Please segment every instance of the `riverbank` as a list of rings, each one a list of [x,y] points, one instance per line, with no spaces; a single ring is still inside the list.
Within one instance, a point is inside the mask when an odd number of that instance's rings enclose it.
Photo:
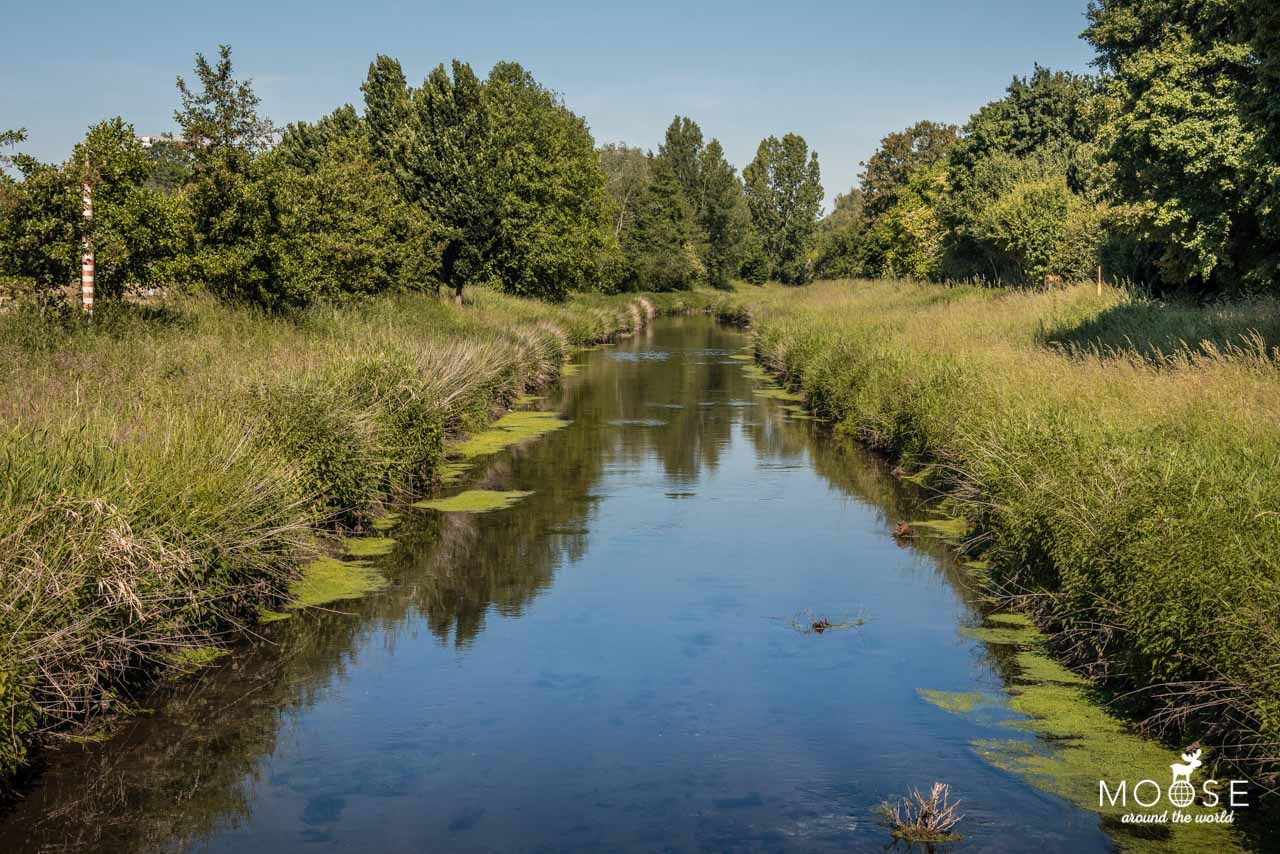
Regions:
[[[1029,612],[1054,635],[1056,649],[1073,670],[1124,696],[1122,703],[1154,733],[1175,740],[1207,739],[1260,784],[1275,780],[1274,746],[1280,736],[1280,527],[1280,358],[1280,309],[1274,301],[1199,309],[1156,306],[1108,288],[1099,296],[1091,285],[1044,292],[1014,292],[890,282],[827,282],[796,290],[768,289],[740,294],[752,312],[755,355],[842,430],[900,458],[901,472],[947,496],[942,507],[965,522],[956,539],[997,595]]]
[[[189,668],[193,654],[251,630],[262,607],[281,600],[305,561],[321,552],[328,532],[365,530],[381,506],[428,487],[440,474],[446,443],[479,428],[525,392],[554,380],[571,349],[637,332],[653,313],[701,309],[712,298],[702,295],[578,296],[559,306],[474,290],[463,308],[422,294],[387,298],[343,308],[324,308],[286,319],[197,299],[100,314],[92,328],[56,325],[13,315],[0,319],[0,458],[6,488],[0,499],[0,551],[7,561],[0,585],[0,781],[23,767],[31,741],[42,732],[130,705],[129,687],[164,670]]]

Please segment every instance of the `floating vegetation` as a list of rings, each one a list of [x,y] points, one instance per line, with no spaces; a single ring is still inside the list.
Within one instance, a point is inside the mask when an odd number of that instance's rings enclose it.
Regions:
[[[495,453],[520,442],[566,426],[571,422],[562,418],[555,412],[523,410],[509,413],[496,421],[486,430],[476,434],[457,446],[453,451],[465,459]]]
[[[657,419],[641,419],[616,419],[606,422],[611,426],[628,426],[651,427],[657,427],[666,426],[667,422]]]
[[[395,543],[394,539],[382,537],[354,537],[344,539],[343,544],[345,554],[352,557],[375,557],[384,555],[389,553],[394,549]]]
[[[292,614],[265,609],[259,609],[258,614],[258,624],[263,625],[284,620],[290,619]]]
[[[371,526],[375,531],[384,532],[392,529],[399,525],[402,520],[402,514],[395,512],[386,512],[372,520]]]
[[[1166,803],[1147,811],[1130,798],[1128,805],[1099,800],[1099,781],[1168,780],[1175,752],[1136,733],[1130,725],[1099,703],[1092,683],[1052,659],[1044,649],[1045,638],[1024,615],[1016,614],[988,615],[982,628],[960,630],[962,634],[991,643],[1017,646],[1015,686],[1004,698],[985,694],[920,690],[922,698],[954,714],[969,714],[977,706],[998,705],[1020,716],[997,724],[1039,737],[977,738],[969,743],[976,754],[994,766],[1018,775],[1034,786],[1101,815],[1119,850],[1137,852],[1183,851],[1224,852],[1244,850],[1228,824],[1212,822],[1227,801],[1211,809],[1195,801],[1180,810],[1188,820],[1154,824],[1123,822],[1125,814],[1158,814],[1169,807]]]
[[[945,519],[919,520],[911,522],[912,528],[921,533],[934,536],[947,541],[959,541],[964,539],[968,534],[971,528],[970,523],[965,518],[943,518]]]
[[[413,506],[417,508],[435,510],[443,512],[479,513],[508,508],[534,492],[530,491],[500,491],[480,489],[465,491],[451,497],[417,502]]]
[[[450,485],[456,483],[461,480],[463,476],[471,467],[469,462],[465,461],[455,461],[442,464],[438,469],[439,477],[441,484],[446,485]]]
[[[754,356],[750,354],[733,354],[728,357],[733,360],[737,360],[749,362],[754,362]]]
[[[524,394],[517,397],[514,401],[514,405],[522,406],[531,404],[535,402],[543,400],[543,396],[528,394]]]
[[[697,492],[665,492],[665,497],[673,499],[684,499],[696,497]]]
[[[783,401],[798,402],[805,400],[804,395],[799,393],[787,391],[786,389],[779,387],[771,387],[769,388],[761,388],[753,390],[753,395],[764,398]]]
[[[838,622],[834,622],[824,615],[819,615],[809,609],[804,609],[791,618],[790,623],[794,629],[802,634],[822,634],[828,631],[855,628],[865,624],[865,618],[859,614],[847,615]]]
[[[179,669],[191,671],[206,667],[229,653],[225,648],[212,646],[198,646],[182,649],[166,655],[167,660]]]
[[[582,365],[575,363],[567,363],[562,366],[560,372],[561,377],[568,377],[579,373]]]
[[[967,714],[979,706],[1001,702],[1001,700],[980,692],[955,692],[926,689],[918,689],[919,695],[928,702],[938,707],[955,714]]]
[[[323,557],[304,565],[302,577],[290,587],[291,600],[286,607],[293,609],[318,606],[347,599],[357,598],[382,589],[386,586],[386,580],[364,561],[344,561],[329,557]]]

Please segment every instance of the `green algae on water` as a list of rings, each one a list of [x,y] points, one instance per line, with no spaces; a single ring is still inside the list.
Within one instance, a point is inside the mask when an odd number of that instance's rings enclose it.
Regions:
[[[184,670],[194,670],[206,667],[228,654],[228,650],[221,647],[209,646],[199,646],[182,649],[165,656],[170,663]]]
[[[522,410],[508,413],[493,423],[488,429],[474,435],[456,447],[453,451],[465,459],[495,453],[517,443],[563,427],[571,423],[554,412]]]
[[[508,508],[534,492],[530,491],[500,491],[480,489],[476,490],[468,490],[451,497],[417,502],[413,506],[418,508],[449,512],[478,513]]]
[[[733,354],[728,357],[733,360],[738,360],[750,362],[754,362],[754,355],[750,354]]]
[[[285,606],[291,609],[319,606],[338,601],[357,598],[382,589],[386,586],[386,580],[364,561],[344,561],[329,557],[322,557],[303,566],[303,577],[290,586],[291,601]]]
[[[998,703],[1000,701],[980,692],[956,692],[925,689],[918,689],[919,695],[928,702],[947,711],[957,714],[967,714],[981,705]]]
[[[805,400],[804,394],[792,392],[780,387],[770,387],[753,390],[753,395],[781,401],[800,402]]]
[[[915,521],[910,522],[911,527],[926,534],[932,535],[944,540],[953,541],[963,540],[969,534],[970,526],[968,520],[961,518],[938,519]]]
[[[1099,798],[1099,780],[1107,780],[1114,790],[1120,781],[1157,780],[1163,785],[1170,777],[1170,764],[1178,760],[1177,751],[1136,734],[1131,725],[1102,706],[1090,682],[1051,658],[1043,649],[1045,637],[1021,614],[1000,614],[987,617],[987,628],[961,631],[965,635],[996,643],[1016,643],[1021,647],[1016,657],[1018,674],[1007,698],[999,699],[987,695],[920,690],[921,697],[948,711],[964,715],[983,703],[1000,704],[1020,716],[997,725],[1040,737],[984,738],[970,741],[973,752],[994,766],[1017,775],[1033,785],[1100,815],[1120,852],[1225,852],[1245,850],[1228,824],[1196,823],[1196,817],[1216,814],[1221,807],[1208,808],[1195,803],[1179,810],[1191,818],[1190,823],[1128,824],[1121,821],[1124,814],[1172,812],[1166,801],[1148,810],[1130,800],[1127,806]]]
[[[388,531],[398,526],[402,520],[402,514],[388,511],[374,519],[371,526],[376,531],[383,532]]]
[[[355,537],[344,539],[343,544],[345,554],[352,557],[375,557],[388,554],[394,549],[395,543],[394,539],[382,537]]]
[[[263,625],[289,619],[293,616],[291,614],[274,611],[267,609],[259,609],[258,614],[258,624]]]

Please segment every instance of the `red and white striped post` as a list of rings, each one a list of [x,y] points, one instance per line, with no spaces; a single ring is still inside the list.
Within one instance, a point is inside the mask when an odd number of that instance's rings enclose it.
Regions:
[[[94,282],[95,264],[91,230],[93,215],[93,193],[92,186],[86,178],[83,187],[83,214],[85,222],[85,235],[83,243],[82,268],[82,302],[83,310],[91,315],[94,307]]]

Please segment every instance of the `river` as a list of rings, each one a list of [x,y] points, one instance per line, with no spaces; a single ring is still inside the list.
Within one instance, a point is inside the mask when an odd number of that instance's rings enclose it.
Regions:
[[[481,460],[455,489],[530,490],[510,508],[484,513],[408,512],[380,566],[387,589],[266,626],[221,663],[154,694],[149,711],[120,725],[109,738],[53,750],[27,796],[0,820],[0,850],[284,852],[301,851],[878,851],[893,842],[874,810],[884,800],[943,780],[961,801],[963,841],[951,851],[1111,851],[1098,817],[982,760],[970,743],[1010,732],[998,722],[953,714],[923,699],[919,690],[1001,692],[1007,670],[990,647],[960,631],[982,620],[977,593],[940,544],[893,538],[892,525],[924,511],[879,462],[782,401],[761,395],[740,354],[746,338],[703,317],[661,320],[638,338],[578,355],[579,368],[535,407],[557,411],[571,424]],[[811,623],[824,617],[836,627],[815,633]]]

